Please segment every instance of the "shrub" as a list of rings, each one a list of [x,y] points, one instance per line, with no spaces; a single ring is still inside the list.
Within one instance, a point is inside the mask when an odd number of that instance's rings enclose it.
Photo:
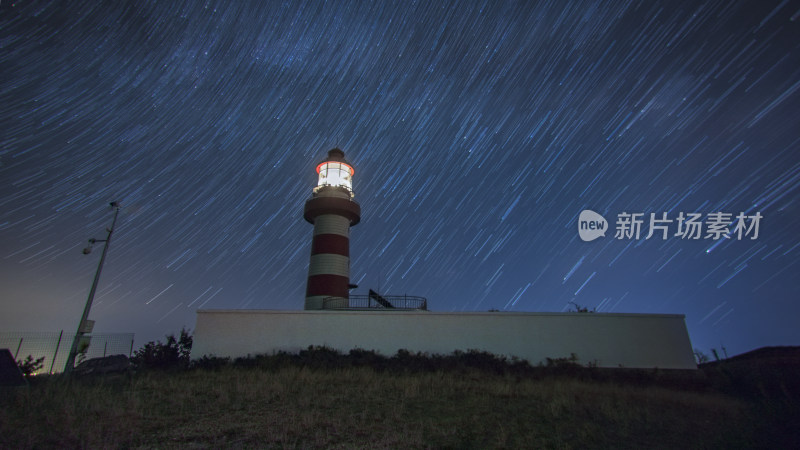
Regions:
[[[131,360],[138,369],[179,369],[188,368],[190,363],[190,353],[193,340],[189,331],[182,328],[179,339],[172,335],[166,336],[166,343],[150,341],[143,347],[135,352]]]
[[[693,353],[694,353],[695,358],[698,365],[708,362],[709,360],[708,356],[705,354],[700,350],[696,348],[695,348]]]
[[[386,357],[371,350],[365,350],[356,348],[358,349],[351,349],[347,355],[350,365],[357,367],[370,367],[379,371],[385,369],[386,363]]]
[[[35,374],[38,370],[42,369],[44,362],[45,357],[41,357],[37,359],[33,359],[32,355],[28,355],[26,359],[16,362],[19,368],[25,378],[29,378]]]
[[[204,355],[204,356],[197,360],[191,362],[191,367],[198,369],[219,370],[222,366],[223,367],[231,363],[231,359],[228,357],[220,357]]]
[[[343,355],[336,350],[323,346],[310,346],[305,350],[301,350],[298,354],[298,361],[300,365],[315,369],[328,369],[341,368],[345,366],[345,361]]]
[[[559,367],[572,368],[579,367],[581,366],[577,363],[578,359],[577,355],[575,353],[571,353],[570,357],[552,358],[546,358],[547,363],[546,366],[549,367]]]

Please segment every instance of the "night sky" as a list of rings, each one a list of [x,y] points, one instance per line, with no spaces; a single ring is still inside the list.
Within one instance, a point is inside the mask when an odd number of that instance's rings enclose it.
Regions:
[[[81,253],[89,238],[103,239],[113,217],[110,201],[123,204],[91,314],[97,332],[135,332],[137,346],[195,324],[196,309],[299,309],[303,307],[312,228],[301,216],[316,180],[315,168],[331,148],[340,147],[355,168],[354,195],[362,207],[362,222],[351,230],[351,283],[383,293],[425,296],[434,311],[565,311],[577,305],[602,312],[684,314],[693,346],[706,351],[724,346],[731,355],[767,345],[800,345],[798,272],[800,264],[800,1],[488,2],[337,1],[243,2],[0,2],[0,331],[75,331],[101,252]],[[746,216],[762,215],[757,236],[706,237],[707,219],[719,212]],[[607,236],[585,243],[578,235],[578,215],[588,208],[608,220]],[[614,238],[621,213],[643,213],[640,238]],[[702,236],[697,240],[676,236],[679,214],[701,213]],[[660,230],[647,240],[651,212],[671,219],[666,240]]]

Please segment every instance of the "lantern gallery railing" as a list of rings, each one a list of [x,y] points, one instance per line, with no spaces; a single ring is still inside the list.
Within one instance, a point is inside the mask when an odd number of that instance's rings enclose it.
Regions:
[[[340,297],[328,297],[323,300],[323,309],[332,310],[371,310],[375,309],[390,310],[427,310],[427,299],[423,297],[402,295],[350,295],[349,299]]]

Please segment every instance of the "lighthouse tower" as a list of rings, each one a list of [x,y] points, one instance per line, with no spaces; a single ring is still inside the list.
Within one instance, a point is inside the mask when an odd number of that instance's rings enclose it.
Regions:
[[[335,148],[328,152],[327,158],[317,165],[318,181],[317,185],[313,190],[312,198],[306,201],[304,209],[304,219],[314,226],[305,303],[305,310],[323,309],[323,300],[330,297],[341,299],[349,299],[349,228],[360,222],[360,205],[353,200],[352,179],[354,172],[353,166],[346,161],[342,150]]]

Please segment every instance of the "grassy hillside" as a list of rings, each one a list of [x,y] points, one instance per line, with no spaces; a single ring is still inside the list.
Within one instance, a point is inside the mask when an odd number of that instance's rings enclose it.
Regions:
[[[0,448],[110,448],[220,448],[308,447],[385,448],[409,447],[486,448],[741,448],[796,446],[793,422],[797,417],[797,392],[758,394],[757,389],[740,396],[732,392],[718,366],[711,372],[621,371],[580,368],[565,363],[540,368],[488,365],[421,364],[422,357],[402,371],[389,364],[353,364],[353,359],[318,354],[314,360],[268,358],[174,372],[147,371],[131,374],[66,380],[54,377],[37,378],[28,389],[4,393],[0,413]]]

